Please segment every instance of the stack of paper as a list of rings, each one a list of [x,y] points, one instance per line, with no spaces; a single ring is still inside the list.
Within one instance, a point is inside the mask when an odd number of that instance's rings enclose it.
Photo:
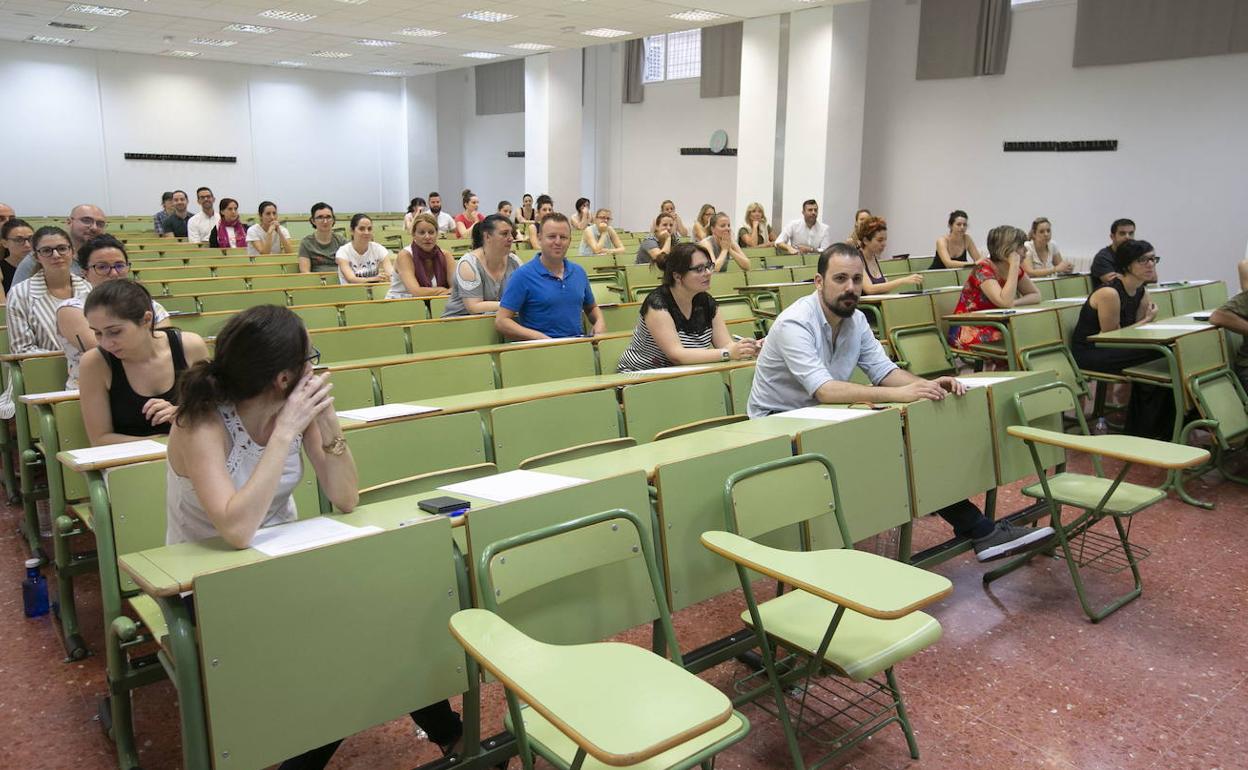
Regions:
[[[541,494],[586,483],[585,479],[534,471],[516,470],[440,487],[439,489],[454,495],[473,497],[500,503]]]
[[[356,538],[365,535],[384,531],[379,527],[370,525],[358,527],[345,524],[335,519],[324,517],[317,517],[266,528],[259,530],[253,538],[250,547],[269,556],[278,556]]]

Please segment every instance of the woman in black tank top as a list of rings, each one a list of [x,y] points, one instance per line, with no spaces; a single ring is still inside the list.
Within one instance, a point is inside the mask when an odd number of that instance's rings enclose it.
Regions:
[[[191,365],[208,357],[206,345],[198,335],[170,328],[152,330],[152,297],[142,285],[129,281],[110,281],[95,288],[85,301],[84,313],[99,345],[82,356],[79,377],[81,405],[84,423],[93,446],[131,441],[142,437],[169,433],[176,410],[177,386],[181,373]]]

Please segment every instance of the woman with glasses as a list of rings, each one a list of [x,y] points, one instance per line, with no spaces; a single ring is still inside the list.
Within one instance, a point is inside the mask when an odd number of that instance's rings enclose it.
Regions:
[[[173,328],[155,328],[156,306],[146,288],[137,282],[125,280],[104,280],[92,291],[83,305],[86,319],[97,346],[83,353],[79,371],[80,402],[84,425],[92,446],[130,442],[149,436],[168,434],[177,411],[177,384],[182,374],[191,366],[209,357],[205,341],[198,335]]]
[[[3,296],[7,297],[12,285],[14,275],[18,267],[25,257],[31,252],[34,230],[26,221],[18,218],[11,218],[0,227],[0,244],[4,249],[5,253],[3,258],[0,262],[0,272],[3,278]]]
[[[97,340],[85,316],[84,309],[85,298],[73,297],[64,301],[58,306],[56,317],[59,342],[66,356],[68,372],[66,389],[78,389],[79,364],[83,353],[96,347]],[[108,281],[130,278],[130,264],[124,245],[112,235],[101,235],[89,241],[80,248],[77,255],[77,261],[87,281],[93,289]],[[169,325],[169,313],[158,303],[152,302],[154,328],[163,328]]]
[[[582,240],[579,249],[579,255],[584,256],[625,253],[625,248],[618,234],[611,225],[612,213],[610,209],[601,208],[595,213],[594,222],[584,229]]]
[[[301,239],[298,255],[300,273],[327,272],[338,272],[336,257],[339,249],[347,242],[346,238],[334,231],[336,219],[332,206],[324,202],[318,202],[312,206],[310,220],[315,230]]]
[[[703,244],[682,243],[674,246],[664,262],[662,284],[647,295],[640,308],[640,317],[629,345],[620,358],[618,372],[631,372],[677,365],[751,359],[756,358],[760,342],[731,335],[713,297],[709,293],[711,275],[716,268],[708,250]]]

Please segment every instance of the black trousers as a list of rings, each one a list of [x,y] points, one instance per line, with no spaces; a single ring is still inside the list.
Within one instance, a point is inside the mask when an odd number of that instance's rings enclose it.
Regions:
[[[1124,428],[1124,434],[1167,441],[1172,440],[1174,422],[1176,414],[1171,388],[1135,382],[1131,384],[1131,395],[1128,402]],[[1102,348],[1072,345],[1072,352],[1077,364],[1083,369],[1116,374],[1121,373],[1123,369],[1157,359],[1159,355],[1153,352],[1120,348]]]
[[[463,731],[459,715],[454,712],[447,700],[412,712],[410,717],[428,736],[431,741],[441,746],[449,746],[459,739]],[[281,764],[280,770],[320,770],[327,765],[342,741],[338,740],[287,760]]]
[[[957,536],[972,539],[983,537],[991,533],[995,527],[995,523],[984,515],[977,506],[968,499],[964,499],[934,512],[949,523]]]

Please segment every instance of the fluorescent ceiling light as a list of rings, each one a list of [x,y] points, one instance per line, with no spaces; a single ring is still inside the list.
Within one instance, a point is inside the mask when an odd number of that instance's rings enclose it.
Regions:
[[[609,28],[596,28],[583,31],[582,34],[589,36],[604,38],[608,38],[624,36],[631,34],[631,32]]]
[[[55,21],[51,21],[47,26],[60,29],[65,29],[88,32],[96,31],[98,27],[91,25],[87,25],[75,23],[70,23]]]
[[[723,14],[699,9],[694,9],[671,14],[670,13],[669,18],[685,21],[696,22],[704,22],[711,21],[727,17]]]
[[[375,70],[368,73],[368,74],[376,76],[397,77],[402,76],[404,73],[393,70]]]
[[[490,59],[499,58],[503,55],[497,53],[481,51],[474,51],[462,54],[462,56],[466,58],[483,59]]]
[[[317,18],[316,15],[285,10],[272,9],[259,12],[258,16],[271,19],[295,22],[305,22]]]
[[[338,2],[346,4],[355,5],[361,5],[369,1],[367,0],[335,0]]]
[[[349,58],[353,55],[349,52],[345,52],[330,50],[323,50],[319,51],[313,52],[310,55],[322,58],[337,59]]]
[[[434,68],[438,68],[448,66],[444,63],[428,61],[419,61],[417,62],[412,62],[413,66],[425,67]]]
[[[477,21],[486,22],[500,22],[516,18],[514,14],[485,10],[474,10],[462,14],[461,18]]]
[[[509,47],[520,50],[535,51],[541,51],[553,49],[553,45],[537,43],[520,43],[510,45]]]
[[[184,50],[167,50],[160,53],[163,55],[179,58],[193,58],[199,56],[199,52],[188,51]]]
[[[276,66],[295,68],[307,66],[305,62],[288,60],[282,60],[272,63]]]
[[[57,45],[69,45],[75,42],[71,39],[39,35],[33,35],[26,39],[30,42]]]
[[[248,24],[235,23],[224,27],[222,31],[233,32],[237,32],[262,35],[271,34],[277,30],[271,27]]]
[[[397,34],[416,37],[435,37],[447,34],[442,31],[435,30],[417,27],[409,27],[398,30]]]
[[[85,4],[71,4],[66,11],[112,17],[120,17],[128,14],[129,10]]]
[[[394,41],[376,39],[358,39],[354,41],[356,45],[371,47],[390,47],[399,45],[400,44]]]
[[[222,48],[229,47],[236,45],[238,41],[201,37],[197,37],[189,40],[191,44]]]

